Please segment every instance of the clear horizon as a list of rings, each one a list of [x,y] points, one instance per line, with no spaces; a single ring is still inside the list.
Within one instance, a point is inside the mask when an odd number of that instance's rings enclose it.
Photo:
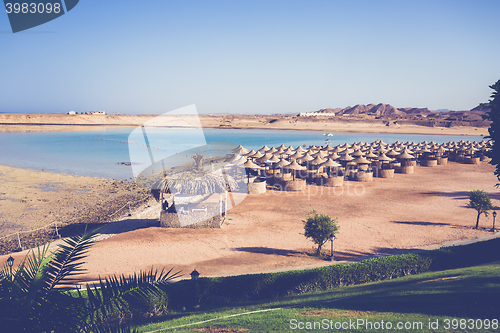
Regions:
[[[200,114],[290,114],[365,104],[385,103],[400,108],[407,107],[458,110],[469,110],[489,100],[492,90],[488,87],[500,79],[500,67],[496,55],[500,54],[500,43],[495,43],[500,26],[497,15],[500,11],[500,1],[421,1],[412,3],[396,1],[263,1],[243,2],[221,1],[106,1],[87,0],[81,2],[70,12],[50,22],[26,31],[12,34],[6,12],[0,15],[0,69],[1,113],[66,113],[71,110],[77,111],[104,110],[111,114],[160,114],[195,103]]]

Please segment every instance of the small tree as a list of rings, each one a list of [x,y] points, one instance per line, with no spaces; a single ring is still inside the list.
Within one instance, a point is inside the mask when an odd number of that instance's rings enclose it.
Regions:
[[[324,244],[329,240],[331,235],[335,235],[339,229],[337,218],[334,219],[327,215],[323,214],[318,214],[313,210],[305,216],[308,217],[306,221],[302,221],[306,224],[304,226],[305,234],[304,234],[307,238],[311,238],[314,243],[318,245],[316,254],[319,256],[321,253],[321,249]]]
[[[470,201],[469,202],[468,207],[474,209],[478,212],[476,224],[475,229],[478,229],[480,215],[483,214],[488,217],[488,211],[496,207],[491,202],[488,194],[482,190],[474,190],[469,192],[469,197]]]

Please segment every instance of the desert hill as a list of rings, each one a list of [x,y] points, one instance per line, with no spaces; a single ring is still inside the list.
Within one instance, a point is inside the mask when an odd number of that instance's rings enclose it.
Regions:
[[[410,107],[402,108],[397,108],[389,104],[380,103],[378,104],[371,104],[365,105],[359,104],[352,107],[350,106],[343,108],[331,108],[323,109],[313,112],[308,113],[308,115],[314,114],[317,115],[335,113],[335,116],[344,116],[385,118],[413,119],[416,120],[431,119],[435,120],[458,121],[482,121],[482,115],[488,111],[487,105],[481,105],[471,110],[459,111],[452,111],[442,112],[430,110],[427,108],[414,108]]]

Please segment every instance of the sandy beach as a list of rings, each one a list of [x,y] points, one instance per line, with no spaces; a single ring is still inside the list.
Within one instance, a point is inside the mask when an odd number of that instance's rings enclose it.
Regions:
[[[435,127],[415,125],[404,121],[391,121],[387,127],[388,120],[360,119],[338,119],[323,117],[274,116],[268,115],[256,116],[238,115],[201,115],[197,116],[171,116],[162,124],[156,126],[177,128],[198,127],[200,123],[203,128],[235,129],[300,130],[327,132],[383,133],[462,135],[488,135],[487,127],[460,126],[446,127]],[[92,130],[117,127],[137,127],[159,115],[78,115],[56,114],[0,114],[0,132],[44,132]]]
[[[314,252],[312,243],[303,236],[303,221],[306,214],[312,210],[339,218],[340,232],[335,242],[336,261],[351,261],[373,255],[394,253],[460,239],[472,239],[491,234],[492,217],[481,216],[480,230],[474,230],[476,211],[466,207],[468,200],[467,192],[474,189],[483,189],[488,192],[496,205],[500,204],[500,191],[494,187],[497,181],[492,166],[485,163],[476,165],[451,163],[431,168],[417,166],[414,174],[396,174],[393,179],[376,178],[371,183],[345,182],[344,187],[332,188],[309,185],[304,192],[282,192],[269,190],[264,194],[247,196],[240,204],[230,210],[221,229],[170,229],[157,227],[160,207],[150,202],[137,209],[130,217],[126,216],[105,228],[101,240],[91,248],[85,266],[88,272],[81,278],[86,281],[113,274],[128,274],[152,268],[181,270],[187,276],[195,268],[204,276],[233,275],[320,266],[331,264],[309,255]],[[21,203],[1,205],[3,217],[7,221],[5,210],[8,206],[10,216],[20,209],[17,222],[35,220],[46,214],[48,209],[54,214],[70,217],[81,211],[68,204],[76,200],[63,188],[50,193],[53,203],[35,201],[37,206],[23,207]],[[19,185],[16,190],[23,193],[20,197],[36,198],[44,193],[27,192],[26,188],[37,184],[58,181],[74,186],[75,196],[86,196],[77,191],[85,189],[76,179],[85,178],[44,173],[39,173],[36,178],[26,178],[20,169],[1,168],[0,180]],[[27,251],[13,254],[17,262]],[[111,182],[97,179],[95,186],[104,186],[100,182]],[[8,195],[14,198],[16,189],[12,188]],[[330,243],[325,246],[325,252],[329,252]],[[0,261],[7,259],[5,255],[0,257]]]

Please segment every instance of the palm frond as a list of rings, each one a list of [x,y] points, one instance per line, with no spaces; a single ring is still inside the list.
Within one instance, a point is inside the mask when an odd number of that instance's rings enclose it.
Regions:
[[[126,308],[127,304],[141,299],[145,299],[152,295],[159,295],[161,292],[158,286],[170,283],[175,279],[181,276],[179,271],[173,274],[171,269],[166,273],[163,269],[159,272],[152,269],[148,271],[141,271],[127,277],[123,275],[119,276],[112,276],[104,279],[99,279],[99,285],[93,287],[87,285],[88,304],[87,325],[93,325],[98,322],[107,320],[115,308]]]
[[[98,234],[98,229],[91,232],[81,235],[74,236],[64,240],[65,244],[60,245],[58,250],[50,261],[47,271],[47,277],[45,281],[45,289],[51,289],[61,283],[72,283],[76,280],[71,278],[72,276],[77,275],[85,270],[80,267],[85,263],[80,260],[85,257],[89,249],[95,241],[95,238]]]

